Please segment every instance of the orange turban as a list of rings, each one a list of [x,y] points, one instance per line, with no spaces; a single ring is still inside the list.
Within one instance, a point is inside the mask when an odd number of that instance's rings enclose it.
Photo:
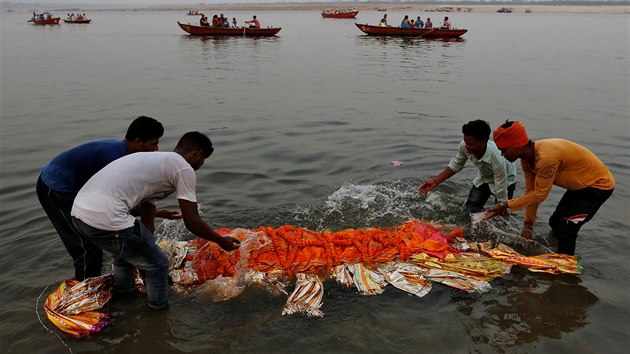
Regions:
[[[524,125],[517,121],[512,123],[510,127],[504,127],[506,124],[498,127],[493,133],[493,138],[495,143],[499,149],[505,149],[520,148],[526,145],[529,141]]]

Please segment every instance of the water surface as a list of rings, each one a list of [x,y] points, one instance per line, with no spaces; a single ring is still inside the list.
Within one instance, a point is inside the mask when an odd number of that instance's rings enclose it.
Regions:
[[[263,26],[282,26],[277,38],[199,38],[187,36],[175,22],[197,20],[177,12],[94,12],[91,25],[31,26],[25,12],[1,15],[0,225],[1,305],[0,345],[8,352],[288,352],[510,352],[622,352],[630,342],[628,284],[630,280],[628,222],[630,121],[629,116],[628,15],[451,13],[454,26],[470,29],[460,41],[367,37],[349,20],[322,19],[318,12],[257,12]],[[559,137],[577,141],[595,152],[610,167],[618,183],[614,194],[579,235],[577,251],[586,269],[580,277],[539,275],[519,270],[492,282],[492,292],[472,295],[436,284],[424,299],[388,287],[383,295],[366,297],[327,281],[322,318],[280,315],[286,298],[253,287],[229,302],[213,303],[207,293],[171,294],[172,307],[164,312],[149,311],[141,295],[115,299],[104,308],[114,319],[107,331],[79,341],[58,332],[43,316],[41,301],[64,279],[73,275],[71,262],[33,193],[39,168],[59,152],[89,140],[123,136],[129,122],[138,115],[154,116],[167,127],[160,149],[171,150],[181,134],[194,129],[207,133],[216,145],[215,153],[198,173],[198,196],[205,219],[215,227],[250,227],[291,224],[316,230],[397,225],[412,218],[464,226],[472,239],[501,239],[514,247],[522,215],[515,215],[508,225],[494,224],[474,229],[460,209],[476,170],[471,165],[426,197],[417,195],[417,186],[444,169],[461,138],[461,125],[472,119],[486,119],[494,128],[508,118],[524,122],[532,139]],[[546,221],[563,192],[557,187],[539,209],[536,239],[522,250],[533,253],[545,251]],[[356,22],[376,24],[383,13],[361,11]],[[408,14],[423,17],[440,23],[439,13]],[[245,20],[253,14],[236,11],[225,15]],[[406,13],[389,11],[390,22],[400,20]],[[403,167],[393,168],[390,160],[404,161]],[[177,202],[171,197],[162,206],[175,207]],[[192,236],[182,230],[177,236],[186,239]],[[517,195],[524,188],[521,173]]]

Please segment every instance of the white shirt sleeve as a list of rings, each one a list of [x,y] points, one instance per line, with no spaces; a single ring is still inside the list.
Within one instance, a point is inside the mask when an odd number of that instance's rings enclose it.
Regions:
[[[194,170],[191,168],[187,168],[179,171],[176,178],[176,183],[177,199],[181,199],[197,203],[196,194],[196,176]]]

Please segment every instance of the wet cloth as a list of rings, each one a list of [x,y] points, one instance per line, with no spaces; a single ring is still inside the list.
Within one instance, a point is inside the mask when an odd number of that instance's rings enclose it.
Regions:
[[[203,284],[205,289],[220,289],[220,296],[217,300],[224,301],[239,294],[246,285],[253,283],[264,286],[269,292],[289,294],[284,290],[289,281],[295,280],[295,286],[284,307],[283,314],[303,313],[309,316],[323,316],[323,279],[336,278],[339,283],[354,288],[363,295],[377,295],[385,291],[388,285],[420,297],[425,296],[431,289],[434,282],[469,292],[485,292],[491,289],[490,281],[504,275],[514,266],[522,266],[532,271],[554,274],[580,274],[581,268],[575,256],[552,254],[524,256],[503,245],[494,246],[489,243],[467,243],[463,237],[463,230],[457,229],[447,234],[432,225],[415,220],[390,229],[348,229],[335,232],[317,232],[286,225],[280,228],[262,227],[255,230],[239,229],[218,229],[219,233],[241,240],[241,248],[232,252],[225,252],[217,245],[204,239],[187,241],[161,240],[160,244],[171,258],[162,263],[170,269],[176,288],[186,292]],[[103,303],[103,292],[112,290],[94,288],[86,297],[76,298],[70,301]],[[62,330],[75,334],[83,326],[52,317],[51,321]],[[50,302],[56,302],[59,295],[59,289],[48,297]],[[136,236],[142,238],[151,236],[140,231]],[[94,236],[108,238],[95,230]],[[100,314],[94,318],[100,327]],[[128,236],[121,234],[120,239],[126,240]],[[147,285],[150,291],[150,280]]]
[[[76,280],[66,280],[48,297],[44,305],[44,309],[47,317],[54,325],[63,331],[79,338],[100,331],[108,325],[109,321],[109,316],[103,313],[94,311],[101,308],[104,304],[108,302],[113,293],[113,275],[105,275],[99,277],[89,278],[80,282]]]

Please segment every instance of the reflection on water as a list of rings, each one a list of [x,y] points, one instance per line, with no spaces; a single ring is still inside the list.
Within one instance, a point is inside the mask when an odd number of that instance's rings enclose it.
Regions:
[[[539,275],[533,276],[514,269],[510,277],[494,287],[496,293],[485,294],[480,302],[478,298],[454,298],[457,309],[465,318],[462,325],[465,332],[475,344],[487,346],[499,352],[510,352],[509,348],[517,348],[525,344],[538,342],[541,337],[560,339],[563,335],[577,330],[588,324],[588,310],[599,301],[598,297],[581,285],[578,278],[568,277],[547,277]]]

